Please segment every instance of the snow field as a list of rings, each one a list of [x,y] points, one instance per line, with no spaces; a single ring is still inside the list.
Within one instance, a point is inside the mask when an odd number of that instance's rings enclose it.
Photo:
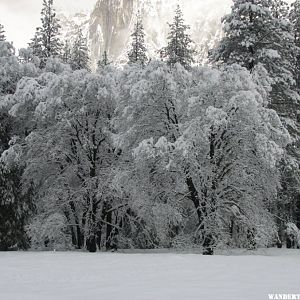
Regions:
[[[78,252],[30,252],[0,253],[0,300],[83,300],[88,299],[111,300],[248,300],[263,300],[268,299],[268,293],[300,293],[300,285],[299,269],[300,263],[300,250],[289,250],[275,251],[267,250],[257,255],[230,255],[219,255],[208,257],[197,254],[163,253],[101,253],[93,254]]]

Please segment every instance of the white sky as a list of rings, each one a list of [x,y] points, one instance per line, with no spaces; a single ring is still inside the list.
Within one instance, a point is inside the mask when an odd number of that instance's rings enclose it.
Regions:
[[[0,22],[4,25],[8,41],[13,41],[16,48],[26,47],[31,38],[33,37],[36,27],[40,25],[40,12],[42,4],[42,0],[0,0]],[[54,0],[55,4],[57,8],[67,13],[73,13],[79,11],[91,11],[93,8],[97,0]],[[230,5],[231,0],[193,0],[197,3],[196,7],[202,6],[209,7],[213,10],[226,2]],[[290,3],[292,0],[288,0]]]
[[[0,23],[4,25],[8,41],[13,41],[16,48],[25,47],[27,46],[27,44],[33,36],[35,31],[35,28],[40,25],[40,13],[42,5],[42,0],[0,0]],[[93,7],[97,0],[54,0],[56,7],[64,11],[69,13],[73,13],[78,11],[85,10],[90,11]]]

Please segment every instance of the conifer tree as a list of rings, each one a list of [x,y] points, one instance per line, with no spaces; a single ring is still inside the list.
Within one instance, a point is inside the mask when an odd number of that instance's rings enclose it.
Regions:
[[[280,116],[283,123],[293,138],[294,143],[287,148],[286,156],[281,165],[281,174],[282,188],[279,192],[279,198],[285,207],[278,207],[278,213],[284,218],[288,215],[299,215],[298,219],[300,225],[300,214],[294,211],[300,191],[300,176],[298,163],[300,155],[299,150],[299,124],[297,121],[297,111],[299,111],[299,96],[296,84],[297,78],[297,58],[299,50],[295,41],[296,34],[293,34],[293,27],[289,19],[288,6],[285,1],[279,0],[235,0],[232,8],[232,12],[224,18],[225,28],[225,36],[216,50],[212,52],[211,59],[216,62],[229,64],[237,63],[245,67],[251,72],[255,70],[256,66],[261,65],[267,70],[269,76],[272,81],[272,89],[269,96],[269,104],[271,108],[275,109]],[[296,26],[296,19],[294,15],[292,23]]]
[[[294,36],[295,45],[299,48],[300,48],[300,1],[298,0],[297,0],[291,4],[291,9],[289,17],[290,17],[290,20],[293,26]],[[298,90],[300,87],[300,53],[295,53],[296,56],[297,66],[296,78]]]
[[[98,68],[103,68],[111,63],[108,58],[108,55],[106,50],[105,50],[102,56],[102,59],[98,61]]]
[[[139,63],[144,66],[147,61],[146,49],[145,42],[145,34],[142,19],[140,13],[139,14],[138,12],[136,21],[133,32],[131,35],[132,40],[131,49],[128,54],[129,63]]]
[[[61,49],[61,43],[59,37],[59,33],[60,27],[58,18],[56,17],[56,13],[53,4],[53,0],[43,0],[43,8],[41,14],[41,19],[42,23],[41,32],[43,47],[44,57],[48,58],[52,56],[59,56]]]
[[[224,17],[224,22],[225,36],[217,48],[211,52],[211,59],[213,62],[229,64],[237,63],[245,67],[252,72],[256,66],[261,65],[268,71],[269,76],[273,82],[270,99],[271,105],[281,116],[290,117],[295,117],[295,105],[298,95],[294,93],[295,81],[295,60],[294,53],[297,53],[297,47],[295,47],[291,24],[288,19],[288,11],[286,3],[281,0],[235,0],[230,14]]]
[[[77,33],[76,39],[74,43],[72,48],[71,59],[71,66],[73,70],[87,69],[88,70],[90,69],[89,64],[89,57],[87,43],[87,39],[85,38],[84,37],[81,29],[79,29]]]
[[[285,158],[282,162],[280,170],[281,174],[282,189],[279,192],[280,203],[278,205],[276,213],[284,219],[295,215],[294,209],[296,200],[299,194],[299,169],[297,161],[299,161],[299,154],[297,150],[297,144],[299,140],[299,126],[297,123],[297,113],[299,102],[299,97],[296,85],[297,63],[297,55],[299,52],[297,45],[297,36],[295,41],[295,36],[292,24],[289,20],[289,12],[287,2],[280,0],[234,0],[234,2],[231,13],[224,17],[225,36],[217,48],[211,52],[211,60],[220,64],[232,64],[237,63],[247,68],[250,72],[254,72],[257,66],[263,66],[267,71],[268,76],[271,80],[272,89],[269,96],[269,106],[277,111],[283,123],[293,138],[295,144],[288,146]],[[296,19],[294,15],[292,21],[295,28],[296,24]]]
[[[190,26],[184,24],[183,14],[179,5],[178,5],[176,10],[174,19],[172,24],[169,24],[170,30],[168,37],[168,44],[166,48],[164,48],[164,52],[167,59],[168,64],[172,66],[176,64],[176,63],[180,63],[184,68],[189,68],[194,61],[193,56],[195,52],[191,47],[192,41],[191,37],[187,32],[190,28]]]
[[[43,58],[43,51],[41,35],[40,28],[37,28],[34,37],[29,44],[29,48],[32,50],[32,54],[37,57],[41,59]]]
[[[66,41],[65,45],[64,46],[62,56],[62,60],[65,64],[69,64],[71,61],[72,56],[71,55],[71,50],[72,52],[71,46],[69,42],[70,41]]]
[[[20,184],[22,172],[22,169],[18,167],[7,169],[1,162],[0,167],[0,238],[0,251],[6,251],[14,249],[27,249],[29,244],[25,232],[25,225],[31,209],[32,209],[30,193],[24,195],[20,190]]]
[[[0,42],[2,42],[6,40],[5,32],[4,27],[1,23],[0,26]]]
[[[300,141],[299,134],[300,130],[299,117],[299,107],[300,103],[298,101],[298,109],[297,107],[298,114],[296,122],[298,131],[298,137],[295,138],[295,143],[288,150],[291,158],[297,163],[291,164],[286,168],[282,171],[285,171],[285,176],[283,184],[283,190],[282,192],[288,201],[288,207],[290,214],[294,220],[299,229],[300,227],[300,170],[299,164],[300,158]],[[296,74],[295,76],[297,89],[299,94],[300,88],[300,26],[300,1],[296,0],[291,4],[291,8],[289,16],[291,22],[293,26],[294,40],[296,47],[298,47],[298,51],[293,53],[295,57],[296,63]]]
[[[60,55],[62,46],[59,38],[59,34],[60,27],[58,18],[57,18],[53,3],[53,0],[43,0],[43,7],[41,13],[41,18],[42,26],[37,28],[36,32],[34,37],[29,45],[30,48],[32,48],[35,55],[41,59],[42,65],[44,65],[47,59],[51,57],[57,57]]]

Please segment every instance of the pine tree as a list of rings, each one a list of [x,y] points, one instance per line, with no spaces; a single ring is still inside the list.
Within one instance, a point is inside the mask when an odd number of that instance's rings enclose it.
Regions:
[[[36,76],[36,68],[31,65],[21,65],[15,55],[15,50],[10,42],[0,41],[0,100],[1,104],[0,111],[0,250],[9,250],[13,248],[26,248],[27,244],[24,229],[25,221],[30,210],[29,205],[30,197],[25,196],[22,191],[21,182],[21,177],[23,170],[21,163],[9,158],[9,153],[15,153],[8,150],[13,149],[16,136],[21,136],[24,129],[19,119],[13,117],[9,112],[11,106],[9,100],[13,96],[22,77],[27,76]]]
[[[170,30],[168,37],[168,43],[167,47],[163,49],[164,54],[167,58],[168,64],[172,66],[179,63],[186,68],[189,68],[194,61],[193,56],[195,52],[191,47],[192,41],[190,36],[187,32],[190,28],[190,26],[184,24],[183,14],[179,5],[178,4],[175,14],[174,20],[172,24],[169,24]]]
[[[295,54],[299,49],[295,46],[291,23],[288,21],[288,12],[287,5],[284,1],[278,0],[235,0],[231,13],[224,18],[225,36],[217,48],[211,52],[211,59],[213,62],[229,64],[237,63],[245,67],[251,72],[259,65],[263,65],[268,72],[269,76],[273,82],[270,98],[271,106],[282,116],[295,118],[296,109],[295,107],[298,96],[294,91],[295,85]]]
[[[293,28],[292,24],[289,19],[289,6],[285,1],[279,0],[269,0],[271,13],[274,20],[272,43],[272,47],[279,55],[275,62],[273,57],[267,57],[263,63],[266,65],[266,68],[274,81],[271,93],[271,107],[277,111],[279,115],[285,118],[296,120],[300,98],[297,89],[297,58],[300,48],[295,43]]]
[[[43,0],[43,7],[41,13],[41,18],[42,26],[37,28],[36,32],[34,37],[29,45],[29,47],[33,49],[33,53],[41,59],[41,64],[45,65],[46,60],[51,57],[57,57],[60,55],[62,46],[59,38],[59,34],[60,27],[58,18],[57,18],[53,3],[53,0]]]
[[[292,9],[291,9],[289,17],[290,17],[290,20],[293,25],[294,37],[295,44],[299,49],[300,47],[300,0],[297,0],[291,4]],[[298,89],[300,89],[300,53],[296,53],[297,67],[297,73],[296,71],[297,77],[296,75],[297,85]]]
[[[0,251],[6,251],[14,249],[27,249],[29,245],[25,232],[25,225],[31,209],[32,209],[30,192],[25,195],[20,191],[20,185],[22,170],[18,167],[8,169],[0,163],[0,236]]]
[[[71,53],[72,49],[70,44],[69,41],[66,41],[66,42],[63,49],[62,56],[62,61],[66,64],[70,64],[72,56],[71,57]]]
[[[298,104],[298,114],[296,122],[298,130],[294,136],[298,134],[298,137],[295,138],[295,143],[288,150],[290,160],[291,160],[297,163],[293,163],[287,164],[287,167],[283,168],[283,174],[285,175],[283,178],[283,183],[282,196],[286,198],[288,203],[288,209],[286,206],[284,209],[289,211],[299,229],[300,227],[300,166],[299,168],[300,154],[299,150],[300,148],[300,141],[299,134],[300,130],[299,117],[299,102]],[[296,76],[295,74],[297,90],[299,94],[300,88],[300,24],[300,1],[297,0],[291,4],[291,8],[289,16],[291,22],[293,26],[294,40],[296,47],[298,47],[298,52],[294,52],[296,63]]]
[[[136,21],[133,32],[131,35],[132,40],[131,49],[128,54],[129,63],[139,63],[144,66],[147,61],[146,49],[145,42],[145,36],[143,24],[142,19],[139,12],[138,12]]]
[[[79,29],[77,35],[76,39],[73,45],[71,56],[71,65],[73,70],[87,69],[88,70],[90,69],[89,64],[89,56],[88,51],[87,42],[86,38],[83,37],[83,34],[81,29]]]
[[[55,10],[53,6],[53,0],[43,0],[43,8],[41,14],[41,19],[42,23],[41,32],[43,46],[43,50],[45,58],[48,58],[52,56],[59,56],[61,49],[61,43],[59,37],[59,31],[60,29],[59,20],[57,19]]]
[[[0,26],[0,42],[2,42],[6,40],[5,32],[4,27],[1,23]]]
[[[102,59],[98,61],[98,68],[103,68],[110,64],[111,62],[109,61],[107,51],[104,51],[103,56],[102,54]]]
[[[32,54],[37,57],[41,59],[43,58],[43,51],[41,35],[40,28],[37,28],[34,37],[28,45],[31,50],[32,50]]]
[[[293,138],[294,144],[287,147],[285,159],[282,162],[280,170],[281,174],[282,189],[279,192],[280,204],[278,201],[277,214],[284,218],[288,215],[290,219],[295,214],[291,208],[295,206],[296,199],[299,197],[299,167],[297,161],[299,161],[299,153],[297,144],[299,140],[299,126],[297,122],[297,113],[299,100],[299,96],[296,85],[297,63],[297,56],[299,52],[297,45],[297,34],[293,34],[293,27],[289,19],[289,12],[287,2],[280,0],[235,0],[230,14],[224,17],[225,36],[216,49],[212,51],[210,55],[212,62],[220,64],[232,64],[237,63],[245,67],[251,72],[255,74],[256,67],[263,66],[266,70],[271,83],[272,90],[269,95],[269,106],[277,111],[283,123]],[[295,27],[297,23],[295,16],[293,16],[292,21]]]

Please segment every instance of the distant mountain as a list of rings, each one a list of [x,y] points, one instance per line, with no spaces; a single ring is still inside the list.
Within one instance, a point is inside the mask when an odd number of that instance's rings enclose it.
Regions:
[[[222,36],[221,17],[229,10],[231,1],[229,0],[166,0],[98,0],[90,13],[78,13],[72,16],[67,17],[62,13],[58,15],[61,21],[63,39],[73,40],[79,25],[87,36],[91,57],[93,68],[101,57],[104,51],[108,52],[110,59],[116,62],[121,63],[125,62],[127,53],[131,43],[130,34],[133,28],[137,12],[140,11],[143,19],[146,35],[146,42],[150,57],[157,57],[157,51],[166,45],[166,39],[168,32],[168,26],[167,22],[172,22],[175,8],[178,3],[181,5],[185,16],[186,23],[191,26],[191,35],[196,44],[197,56],[197,62],[202,63],[206,61],[208,49],[213,48]]]

